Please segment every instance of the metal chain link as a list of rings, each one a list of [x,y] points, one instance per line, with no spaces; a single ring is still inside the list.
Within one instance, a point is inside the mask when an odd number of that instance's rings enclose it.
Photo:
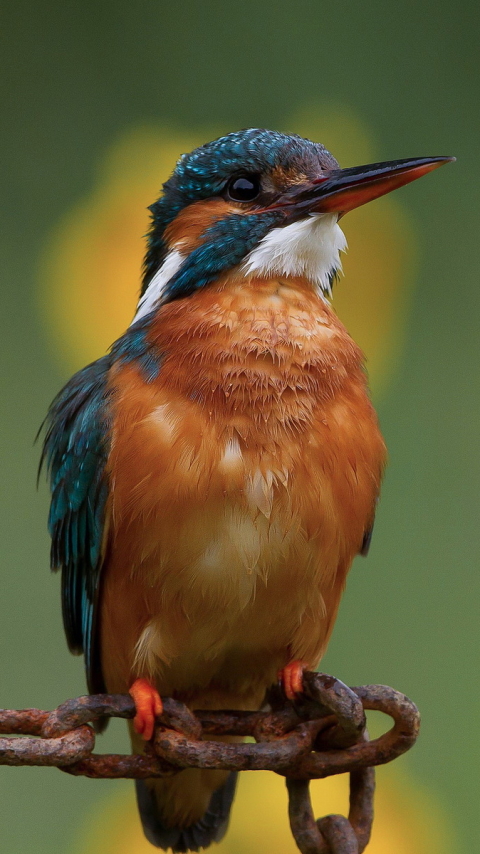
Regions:
[[[129,695],[92,695],[67,701],[51,712],[34,709],[12,711],[0,709],[0,733],[28,737],[0,738],[0,765],[35,765],[56,766],[72,775],[108,778],[147,778],[173,775],[188,767],[230,770],[271,770],[287,778],[290,827],[301,854],[362,854],[369,840],[373,818],[374,766],[390,762],[410,748],[417,738],[420,718],[417,708],[406,696],[386,686],[372,685],[350,688],[336,678],[324,674],[304,673],[304,694],[294,703],[287,701],[279,688],[270,692],[268,710],[255,712],[233,711],[190,711],[184,704],[170,698],[164,699],[164,712],[158,719],[154,736],[142,755],[94,754],[95,734],[91,724],[105,717],[133,718],[136,709]],[[312,810],[309,788],[310,779],[350,772],[350,807],[348,816],[330,815],[316,821]],[[394,726],[379,738],[370,742],[365,727],[365,710],[381,711],[393,718]],[[255,743],[226,743],[202,739],[209,735],[254,736]]]

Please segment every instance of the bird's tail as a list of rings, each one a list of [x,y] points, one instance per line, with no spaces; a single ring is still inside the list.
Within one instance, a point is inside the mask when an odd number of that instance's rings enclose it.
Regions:
[[[172,778],[156,780],[136,780],[137,802],[145,836],[155,846],[164,850],[170,849],[174,852],[198,851],[209,846],[213,842],[219,842],[227,830],[230,811],[235,792],[237,772],[220,772],[196,769],[186,769]],[[219,774],[227,778],[212,790],[213,785],[218,783]],[[198,817],[199,806],[204,812]]]
[[[221,840],[227,830],[230,811],[235,792],[237,774],[226,771],[188,768],[171,777],[136,781],[137,802],[145,836],[155,847],[176,852],[197,851]],[[130,730],[133,752],[142,753],[146,744],[137,734],[130,723]],[[221,736],[213,739],[224,741],[240,741],[236,736]]]

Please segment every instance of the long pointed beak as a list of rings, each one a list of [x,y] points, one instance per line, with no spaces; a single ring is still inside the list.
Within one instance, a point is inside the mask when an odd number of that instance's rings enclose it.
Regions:
[[[266,210],[282,208],[293,220],[311,213],[337,212],[341,215],[406,184],[449,162],[455,161],[454,157],[440,157],[434,157],[391,161],[344,169],[332,170],[306,184],[292,188]]]

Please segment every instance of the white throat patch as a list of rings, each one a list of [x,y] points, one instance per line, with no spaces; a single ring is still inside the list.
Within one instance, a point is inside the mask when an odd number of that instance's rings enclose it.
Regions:
[[[185,256],[180,253],[176,248],[169,251],[162,265],[152,278],[145,292],[138,302],[136,314],[132,322],[133,323],[148,314],[155,306],[161,298],[166,287],[171,278],[176,274],[184,260]]]
[[[330,278],[332,273],[341,269],[340,252],[346,250],[347,246],[345,235],[338,225],[336,214],[317,214],[286,226],[272,229],[249,254],[244,261],[243,268],[248,275],[255,273],[262,277],[281,276],[301,276],[307,278],[319,291],[321,295],[331,295]]]

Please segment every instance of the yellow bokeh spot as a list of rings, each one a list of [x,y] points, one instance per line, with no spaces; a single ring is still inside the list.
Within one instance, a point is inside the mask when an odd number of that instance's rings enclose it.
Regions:
[[[170,175],[180,154],[219,134],[213,129],[186,133],[154,127],[139,127],[126,132],[115,142],[99,169],[98,179],[92,192],[66,215],[50,239],[41,262],[41,308],[54,349],[66,360],[68,368],[76,369],[102,355],[131,322],[139,292],[141,267],[149,219],[147,207],[158,196],[161,185]],[[404,326],[414,252],[412,230],[396,199],[381,199],[350,214],[342,221],[349,244],[349,252],[344,258],[345,277],[335,286],[334,306],[350,332],[366,353],[372,385],[377,392],[384,386],[395,365]],[[375,159],[375,152],[368,132],[355,114],[344,107],[304,108],[285,128],[325,142],[346,166]]]
[[[381,769],[375,804],[375,818],[372,837],[367,849],[368,854],[445,854],[452,849],[450,837],[438,807],[427,794],[409,781],[405,781],[390,769]],[[279,854],[298,854],[288,823],[286,790],[284,779],[270,772],[248,772],[240,775],[239,785],[228,832],[221,844],[212,846],[212,854],[260,854],[269,851]],[[121,790],[98,807],[71,850],[71,854],[152,854],[156,850],[144,837],[136,809],[133,792]],[[333,813],[345,814],[348,810],[348,781],[347,774],[311,783],[313,808],[317,817]]]
[[[202,139],[145,128],[138,128],[122,136],[109,153],[99,171],[99,180],[93,192],[69,212],[53,234],[41,263],[41,277],[43,288],[42,310],[55,346],[59,347],[69,366],[76,369],[101,356],[131,322],[139,293],[141,267],[145,244],[144,236],[149,226],[148,207],[159,193],[161,185],[169,176],[180,154],[199,144]]]

